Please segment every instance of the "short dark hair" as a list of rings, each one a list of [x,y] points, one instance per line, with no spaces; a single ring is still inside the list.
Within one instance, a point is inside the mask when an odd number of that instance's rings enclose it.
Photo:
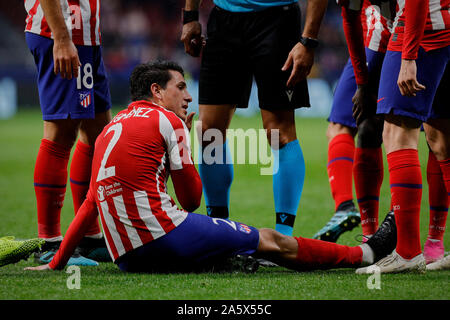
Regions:
[[[135,67],[130,77],[130,86],[131,100],[133,101],[144,100],[153,96],[150,90],[151,84],[156,83],[163,88],[166,88],[167,83],[172,78],[169,72],[171,70],[180,72],[184,77],[184,71],[182,67],[175,62],[162,60],[158,60],[147,63],[141,64]]]

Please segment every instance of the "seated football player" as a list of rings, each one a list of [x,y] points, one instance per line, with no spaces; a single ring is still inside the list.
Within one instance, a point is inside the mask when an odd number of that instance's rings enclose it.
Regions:
[[[192,160],[189,135],[194,113],[187,114],[188,105],[192,99],[187,89],[182,68],[174,62],[157,61],[137,66],[132,73],[130,80],[132,103],[116,115],[100,134],[95,146],[90,187],[87,197],[70,226],[58,252],[49,264],[28,268],[32,270],[62,269],[90,224],[100,215],[110,255],[121,270],[128,272],[164,272],[204,270],[205,266],[218,266],[221,262],[233,257],[249,257],[262,258],[291,269],[301,271],[305,270],[347,267],[356,267],[373,263],[390,253],[396,245],[396,229],[393,215],[388,215],[380,228],[366,243],[353,247],[318,240],[299,237],[286,236],[272,229],[257,229],[243,223],[192,213],[199,207],[202,194],[202,183]],[[167,180],[171,177],[178,202],[183,209],[179,209],[167,191]]]

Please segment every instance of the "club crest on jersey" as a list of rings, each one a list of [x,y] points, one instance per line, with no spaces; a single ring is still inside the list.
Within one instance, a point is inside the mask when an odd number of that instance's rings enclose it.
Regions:
[[[251,231],[250,227],[246,226],[248,225],[242,224],[240,222],[239,227],[239,231],[243,232],[248,234],[252,232]]]
[[[91,93],[89,92],[87,93],[80,93],[79,96],[79,101],[81,106],[85,108],[89,107],[89,106],[91,103]]]

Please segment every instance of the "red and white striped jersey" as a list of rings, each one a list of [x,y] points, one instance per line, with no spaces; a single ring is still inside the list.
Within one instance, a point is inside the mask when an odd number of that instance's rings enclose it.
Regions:
[[[364,0],[362,9],[364,14],[362,16],[363,21],[362,22],[364,33],[365,43],[365,47],[378,52],[386,52],[392,29],[392,24],[394,16],[391,7],[391,2],[383,2],[375,3],[375,1]]]
[[[62,11],[66,24],[68,30],[72,40],[75,45],[97,46],[101,45],[100,21],[100,0],[60,0]],[[24,0],[25,8],[27,12],[25,31],[33,33],[50,38],[52,38],[52,33],[46,20],[39,0]]]
[[[361,23],[363,28],[363,32],[365,47],[378,52],[384,52],[386,51],[392,29],[392,23],[395,16],[395,1],[377,0],[337,0],[337,4],[356,11],[362,10],[361,19]]]
[[[407,13],[410,15],[418,17],[424,15],[427,10],[427,12],[424,29],[420,34],[421,39],[417,40],[426,51],[444,47],[450,45],[450,0],[428,0],[428,7],[425,2],[418,3],[418,6],[415,5],[410,7],[412,12]],[[405,7],[407,0],[397,0],[397,11],[393,26],[393,32],[389,44],[388,49],[394,51],[402,51],[405,29],[406,16],[405,11]],[[414,24],[409,28],[413,28],[422,24],[421,22],[414,20]],[[417,11],[416,7],[423,7],[424,12],[414,12]]]
[[[167,192],[167,182],[170,172],[193,164],[190,149],[189,131],[184,123],[172,112],[146,101],[139,101],[131,103],[128,108],[117,114],[111,123],[107,125],[97,139],[93,161],[90,188],[90,193],[94,198],[99,211],[104,232],[110,253],[114,260],[128,252],[168,233],[184,221],[188,213],[178,208]]]

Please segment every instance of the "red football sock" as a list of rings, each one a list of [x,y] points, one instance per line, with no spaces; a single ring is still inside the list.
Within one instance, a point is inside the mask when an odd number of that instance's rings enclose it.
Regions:
[[[381,146],[380,148],[356,148],[355,157],[355,162],[353,168],[353,172],[357,199],[361,217],[361,223],[363,234],[367,236],[375,233],[378,228],[379,202],[380,191],[383,179],[383,158]]]
[[[65,196],[67,180],[67,167],[71,149],[46,139],[42,139],[36,161],[34,175],[34,186],[37,204],[38,224],[38,237],[47,239],[61,236],[60,225],[60,215]]]
[[[70,170],[70,185],[72,193],[74,208],[76,214],[86,197],[89,186],[91,171],[92,160],[94,148],[78,140],[72,159]],[[101,232],[97,219],[96,223],[91,226],[86,233],[86,235],[93,235]]]
[[[434,154],[430,150],[427,167],[427,180],[429,188],[429,200],[430,210],[429,229],[428,238],[442,241],[445,233],[446,221],[448,213],[449,199],[443,178],[441,167]]]
[[[418,156],[418,151],[414,149],[404,149],[389,153],[387,156],[390,176],[390,185],[392,202],[397,228],[397,243],[396,250],[399,255],[406,259],[410,259],[421,253],[420,232],[420,209],[422,193],[422,180],[420,164]]]
[[[330,141],[328,148],[328,160],[327,169],[332,195],[335,202],[335,210],[337,210],[338,206],[342,203],[353,199],[352,186],[352,171],[355,148],[354,138],[349,134],[339,134]]]
[[[310,239],[299,237],[295,237],[298,243],[298,251],[296,259],[300,265],[299,269],[303,270],[322,269],[345,267],[353,267],[361,265],[363,253],[361,247],[357,246],[355,247],[351,247],[334,243],[314,239]]]

